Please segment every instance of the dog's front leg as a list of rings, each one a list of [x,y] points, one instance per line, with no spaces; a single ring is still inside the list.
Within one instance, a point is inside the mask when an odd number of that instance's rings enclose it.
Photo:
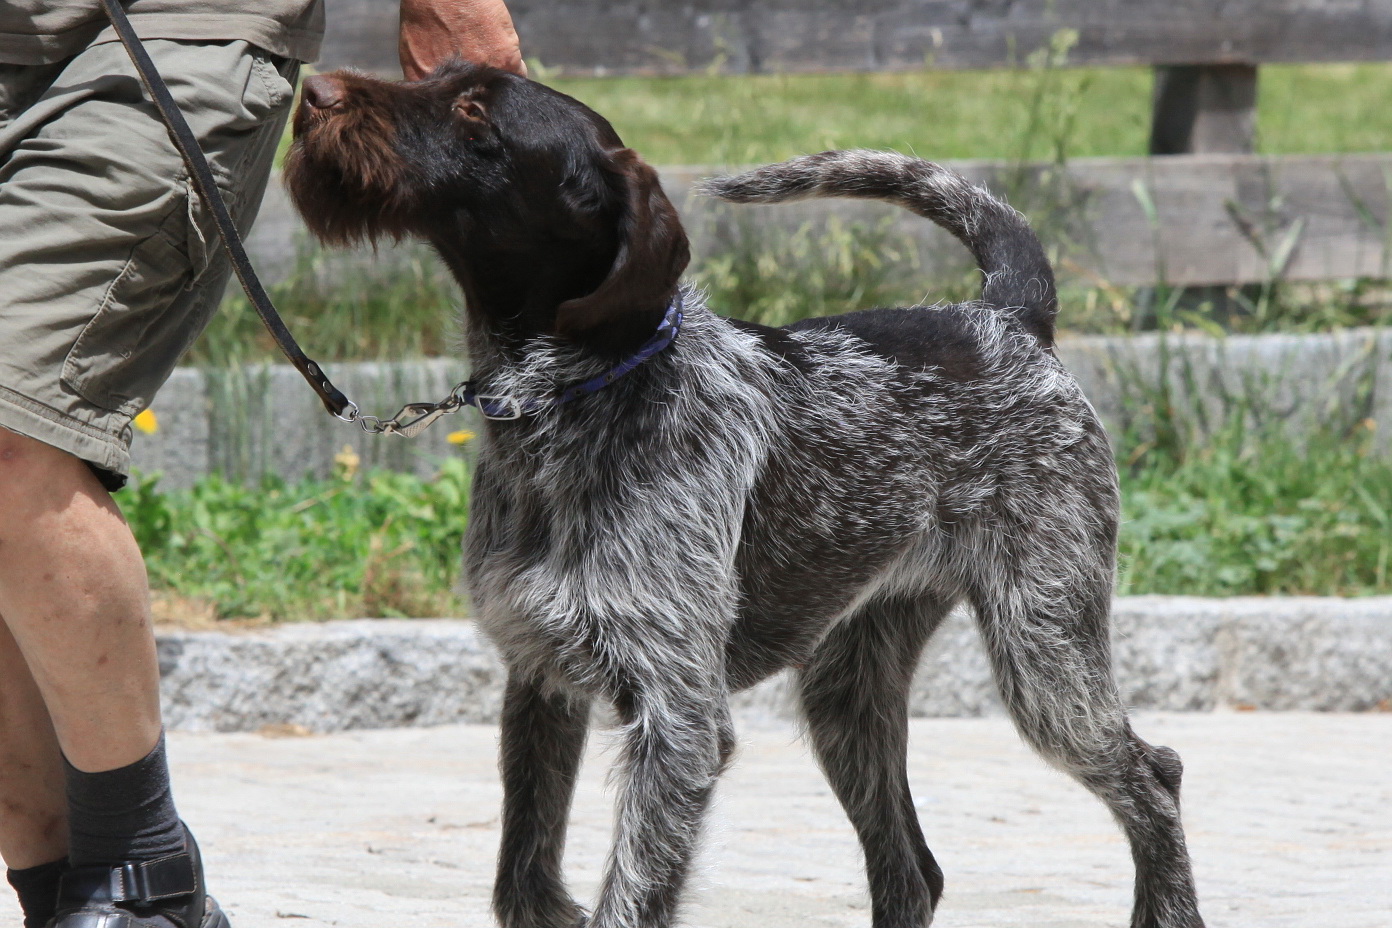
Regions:
[[[615,843],[593,921],[593,928],[662,928],[672,923],[680,894],[700,837],[701,823],[717,779],[734,743],[723,685],[715,676],[694,686],[691,681],[674,678],[669,686],[653,686],[656,680],[645,680],[641,689],[621,694],[617,704],[623,723],[623,778],[618,803]]]
[[[563,880],[562,861],[567,817],[588,726],[589,698],[547,692],[536,680],[518,672],[509,675],[502,716],[500,763],[504,792],[502,834],[493,908],[503,928],[573,928],[584,923],[583,911],[572,898]]]

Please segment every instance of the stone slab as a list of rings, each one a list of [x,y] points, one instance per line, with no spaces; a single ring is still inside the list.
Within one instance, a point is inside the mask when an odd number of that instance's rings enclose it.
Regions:
[[[492,928],[489,901],[499,830],[496,728],[463,725],[287,738],[250,734],[173,733],[170,739],[176,798],[203,845],[212,887],[237,928],[383,928]],[[1185,762],[1184,813],[1202,910],[1211,928],[1387,928],[1392,900],[1392,782],[1387,775],[1392,714],[1264,713],[1142,713],[1134,722],[1143,738],[1176,748]],[[934,928],[1114,928],[1127,923],[1132,872],[1124,842],[1100,803],[1025,749],[1003,718],[911,720],[908,770],[916,811],[948,882]],[[738,724],[739,750],[716,792],[707,833],[680,924],[698,928],[862,928],[871,924],[860,855],[852,830],[792,725]],[[595,733],[579,781],[567,843],[566,876],[581,902],[593,901],[612,829],[614,733]],[[18,924],[12,894],[0,891],[0,925]]]
[[[505,673],[471,622],[460,620],[362,620],[285,626],[253,631],[173,631],[158,636],[165,721],[173,729],[226,732],[290,725],[316,731],[497,721]],[[1114,623],[1115,661],[1124,699],[1136,708],[1187,711],[1227,708],[1277,710],[1358,711],[1392,708],[1392,599],[1127,597],[1116,601]],[[1001,713],[975,627],[964,610],[951,615],[927,649],[910,699],[914,716],[967,717]],[[736,711],[746,718],[788,718],[794,714],[787,679],[776,678],[736,698]]]

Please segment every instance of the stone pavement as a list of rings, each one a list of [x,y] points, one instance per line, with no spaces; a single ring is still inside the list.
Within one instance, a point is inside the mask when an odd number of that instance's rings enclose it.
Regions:
[[[214,887],[238,928],[396,928],[486,928],[500,793],[494,766],[495,728],[472,725],[275,738],[262,734],[173,733],[170,740],[180,806],[203,840]],[[1232,713],[1141,713],[1136,726],[1145,738],[1177,748],[1186,761],[1185,814],[1209,928],[1387,928],[1392,925],[1392,714]],[[947,875],[947,894],[934,924],[939,928],[1085,928],[1126,925],[1132,873],[1127,848],[1098,802],[1027,752],[1002,718],[913,720],[911,775],[925,832]],[[791,726],[767,720],[742,722],[740,754],[719,790],[706,849],[683,924],[697,928],[869,927],[869,915],[854,835]],[[580,899],[590,898],[599,878],[611,815],[605,775],[613,751],[607,732],[594,738],[574,811],[567,868]],[[10,897],[0,899],[0,925],[18,924]]]

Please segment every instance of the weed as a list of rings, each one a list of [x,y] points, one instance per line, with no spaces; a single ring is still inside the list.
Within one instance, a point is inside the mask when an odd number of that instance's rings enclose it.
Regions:
[[[305,246],[297,256],[295,269],[284,280],[269,287],[270,295],[297,339],[319,360],[382,359],[448,354],[458,340],[456,331],[460,302],[457,288],[437,258],[424,246],[393,252],[392,262],[373,263],[361,252],[339,255]],[[186,361],[196,364],[226,367],[252,361],[280,358],[280,353],[245,296],[239,290],[228,297]]]
[[[335,478],[291,485],[271,477],[252,489],[211,476],[187,491],[160,492],[156,478],[140,477],[117,497],[146,555],[153,586],[164,601],[221,618],[252,617],[279,620],[372,616],[463,615],[467,607],[453,593],[468,510],[468,467],[463,459],[450,459],[433,481],[385,471],[356,476],[346,464]],[[1123,505],[1118,592],[1199,595],[1362,595],[1392,592],[1392,460],[1370,453],[1371,422],[1359,422],[1348,435],[1326,433],[1297,442],[1276,427],[1252,429],[1241,417],[1231,417],[1201,444],[1185,442],[1183,430],[1169,425],[1170,441],[1137,440],[1144,430],[1132,429],[1119,444]]]
[[[753,224],[745,214],[736,213],[723,232],[724,240],[713,254],[698,265],[692,277],[707,291],[712,307],[722,313],[777,327],[810,316],[839,313],[858,308],[913,304],[921,300],[916,246],[910,237],[896,231],[892,219],[872,224],[845,221],[834,215],[821,227],[806,223],[792,232]]]
[[[1369,453],[1370,426],[1350,438],[1332,435],[1296,443],[1273,431],[1253,437],[1237,426],[1228,428],[1212,442],[1177,456],[1152,449],[1123,470],[1123,523],[1120,540],[1122,569],[1117,592],[1199,595],[1365,595],[1392,591],[1392,460]]]
[[[413,616],[458,614],[462,606],[453,593],[468,508],[469,468],[463,458],[448,459],[435,479],[425,480],[406,474],[383,472],[291,484],[270,476],[252,488],[211,475],[186,491],[160,492],[157,477],[138,475],[118,499],[147,560],[152,587],[185,599],[212,603],[218,618],[257,617],[277,620],[353,616]]]

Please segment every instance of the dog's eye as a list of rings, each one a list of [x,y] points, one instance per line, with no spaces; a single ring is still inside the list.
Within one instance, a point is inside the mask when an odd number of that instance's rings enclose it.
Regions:
[[[455,102],[454,109],[457,115],[467,119],[477,121],[484,121],[486,117],[485,108],[476,100],[469,98],[462,98]]]

